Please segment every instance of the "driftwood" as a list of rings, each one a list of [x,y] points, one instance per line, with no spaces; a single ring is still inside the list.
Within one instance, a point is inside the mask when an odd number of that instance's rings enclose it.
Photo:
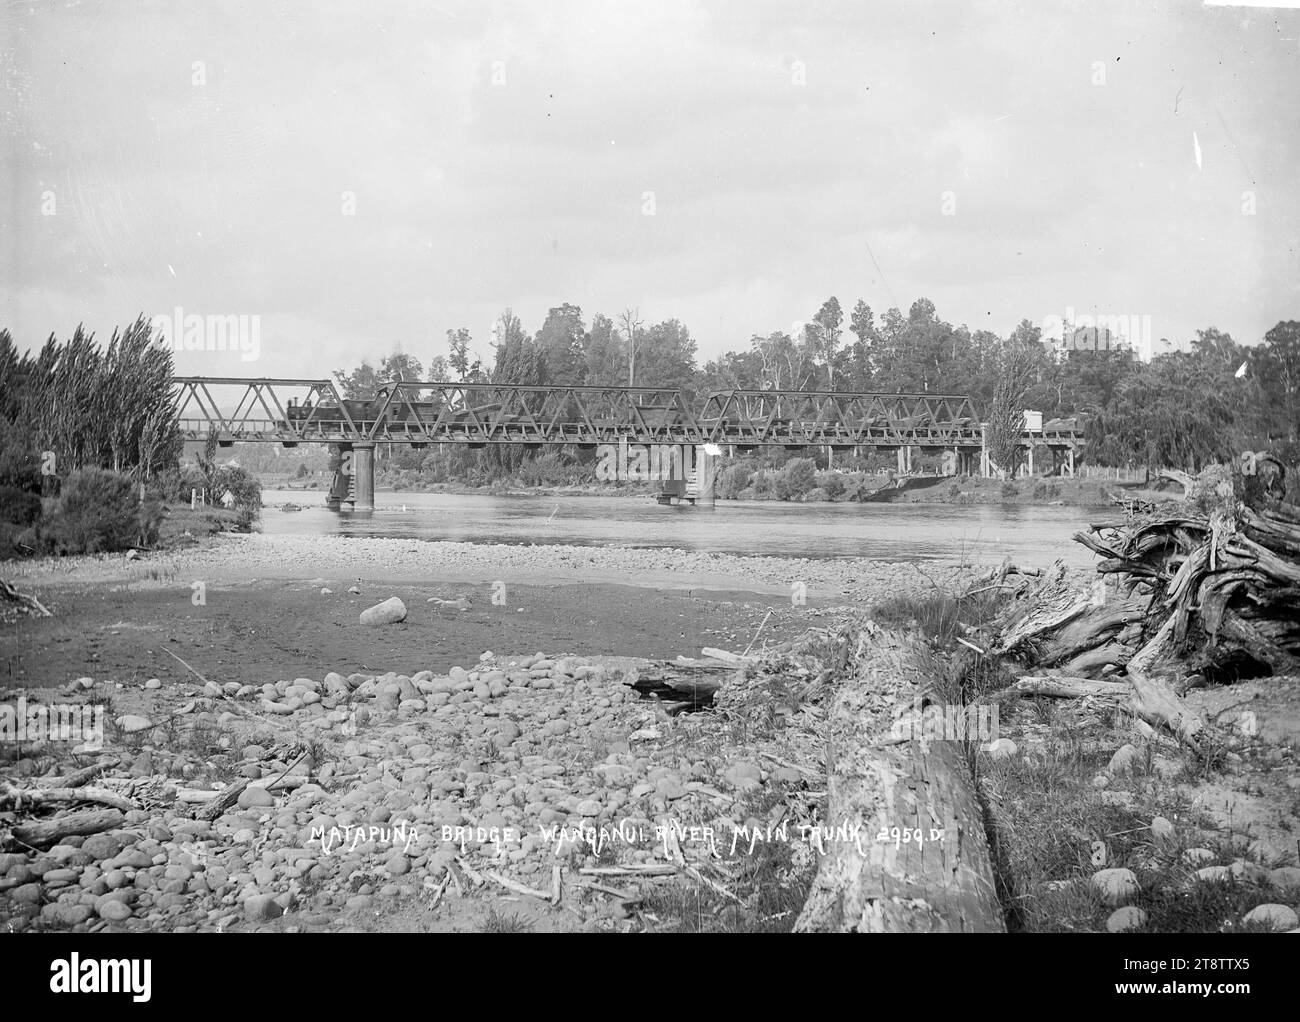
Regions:
[[[119,809],[111,808],[62,815],[48,820],[34,821],[14,827],[9,838],[10,846],[41,848],[49,847],[70,836],[87,835],[124,827],[126,817]]]
[[[629,671],[624,681],[644,698],[655,698],[665,702],[667,711],[670,715],[707,708],[713,705],[715,696],[725,683],[719,673],[728,672],[735,673],[736,668],[732,664],[720,662],[701,664],[678,665],[664,660],[652,667]]]
[[[854,676],[842,679],[828,719],[827,758],[830,837],[808,898],[794,928],[802,932],[1003,932],[1006,924],[996,895],[983,818],[960,741],[880,741],[889,736],[895,708],[910,705],[924,693],[929,664],[927,649],[916,639],[866,625]]]
[[[140,804],[106,789],[85,787],[45,788],[18,788],[7,782],[0,782],[0,802],[10,802],[15,808],[36,807],[79,802],[90,802],[123,810],[140,809]]]
[[[36,597],[21,593],[10,583],[0,580],[0,596],[10,602],[17,603],[23,609],[34,616],[45,617],[53,616],[49,610],[43,606]]]
[[[989,642],[990,651],[1030,671],[1051,667],[1082,682],[1109,674],[1113,682],[1127,681],[1134,713],[1152,726],[1166,729],[1200,756],[1214,759],[1220,746],[1212,727],[1184,706],[1176,691],[1185,675],[1223,676],[1295,673],[1300,670],[1300,507],[1281,501],[1286,470],[1269,454],[1248,452],[1234,471],[1215,466],[1195,478],[1176,471],[1164,475],[1184,485],[1187,499],[1132,513],[1125,522],[1094,524],[1073,538],[1103,558],[1097,572],[1118,578],[1124,597],[1111,597],[1103,587],[1082,595],[1059,575],[1030,590],[1020,591]],[[1032,675],[994,697],[1027,692],[1042,680]],[[1061,677],[1055,679],[1056,691],[1044,690],[1036,694],[1065,695]],[[1101,694],[1083,684],[1079,694]]]
[[[1045,676],[1026,676],[996,693],[985,698],[989,702],[1000,702],[1010,697],[1041,696],[1063,698],[1079,698],[1090,696],[1108,698],[1128,698],[1131,694],[1131,687],[1128,683],[1092,680],[1085,678],[1049,675]]]
[[[115,760],[105,760],[74,772],[66,777],[54,779],[49,786],[64,788],[78,788],[97,778],[107,770],[117,764]]]

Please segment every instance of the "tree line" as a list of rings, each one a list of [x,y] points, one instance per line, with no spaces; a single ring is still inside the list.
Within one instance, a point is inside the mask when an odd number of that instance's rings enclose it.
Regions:
[[[1078,417],[1087,439],[1085,457],[1094,463],[1177,467],[1195,471],[1208,462],[1230,459],[1244,449],[1275,449],[1290,463],[1300,462],[1300,321],[1279,321],[1258,344],[1245,345],[1214,327],[1197,330],[1184,351],[1162,338],[1156,356],[1144,363],[1130,349],[1064,350],[1026,318],[1007,337],[942,320],[931,301],[918,298],[905,313],[890,307],[880,318],[860,299],[846,317],[838,299],[831,296],[807,322],[791,330],[751,336],[747,346],[699,364],[695,339],[676,318],[645,326],[634,308],[614,319],[599,312],[586,324],[581,308],[568,302],[550,309],[540,329],[531,334],[510,308],[494,324],[486,364],[466,327],[447,331],[447,354],[435,353],[426,368],[412,354],[391,353],[376,368],[368,363],[335,374],[346,397],[369,397],[385,381],[480,382],[559,386],[642,386],[681,389],[691,401],[711,391],[776,389],[970,395],[997,432],[1015,433],[1022,409],[1040,410],[1046,419]]]

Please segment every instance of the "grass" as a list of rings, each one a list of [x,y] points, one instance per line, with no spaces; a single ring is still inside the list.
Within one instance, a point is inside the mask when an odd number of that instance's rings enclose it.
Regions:
[[[483,920],[478,932],[489,933],[521,933],[530,932],[532,928],[528,921],[515,914],[509,914],[498,912],[496,906],[491,906]]]
[[[761,932],[790,932],[806,900],[817,867],[814,855],[799,856],[798,827],[790,824],[791,841],[758,841],[750,854],[739,854],[743,844],[737,847],[737,859],[728,879],[719,882],[735,897],[727,897],[712,886],[697,880],[654,884],[638,908],[646,931],[704,933]],[[785,800],[782,791],[766,789],[747,800],[737,817],[769,818],[770,811]]]
[[[1103,930],[1112,909],[1090,887],[1089,878],[1100,868],[1128,868],[1134,872],[1141,890],[1131,903],[1148,913],[1143,932],[1241,932],[1259,928],[1240,921],[1250,909],[1271,899],[1268,883],[1203,883],[1181,856],[1184,849],[1202,844],[1218,850],[1213,864],[1227,865],[1233,858],[1223,842],[1206,835],[1214,828],[1168,780],[1154,773],[1152,749],[1142,750],[1132,774],[1115,777],[1104,790],[1093,786],[1092,779],[1105,770],[1112,752],[1129,737],[1103,726],[1084,727],[1066,711],[1049,712],[1049,731],[1041,750],[998,763],[978,760],[981,793],[998,809],[990,816],[998,821],[991,839],[999,888],[1010,930],[1026,932],[1092,932]],[[1173,841],[1160,842],[1151,835],[1150,822],[1157,815],[1173,821],[1176,831]],[[1019,711],[1044,716],[1021,702]]]

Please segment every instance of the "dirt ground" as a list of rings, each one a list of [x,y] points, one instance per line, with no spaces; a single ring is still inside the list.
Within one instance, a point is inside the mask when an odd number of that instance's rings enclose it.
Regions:
[[[52,688],[84,675],[130,684],[156,677],[164,682],[191,683],[196,679],[163,649],[170,650],[212,681],[257,684],[305,675],[319,678],[324,672],[445,670],[453,664],[473,664],[485,650],[517,655],[543,650],[585,655],[615,654],[653,659],[698,656],[701,646],[744,649],[771,608],[761,640],[778,641],[803,631],[817,611],[817,600],[794,609],[788,597],[729,591],[653,589],[620,585],[512,586],[504,608],[476,595],[467,611],[427,602],[429,597],[456,600],[470,587],[360,582],[361,595],[349,595],[347,581],[303,580],[206,587],[204,606],[194,606],[190,588],[125,588],[76,584],[42,587],[37,593],[54,617],[22,618],[0,630],[0,693],[15,687]],[[409,608],[406,621],[380,629],[357,628],[360,611],[395,594]]]

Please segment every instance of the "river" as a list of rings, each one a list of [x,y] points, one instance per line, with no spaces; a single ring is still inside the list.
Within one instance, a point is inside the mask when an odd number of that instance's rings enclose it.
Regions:
[[[947,563],[994,564],[1007,555],[1019,565],[1046,565],[1059,558],[1072,567],[1092,567],[1095,556],[1070,538],[1098,511],[1087,508],[1031,505],[978,505],[855,503],[805,504],[764,501],[718,501],[715,510],[660,506],[650,497],[468,495],[413,492],[379,492],[371,513],[336,513],[325,509],[320,491],[265,490],[261,530],[268,535],[329,535],[418,539],[480,543],[650,547],[785,557],[830,558],[864,557],[884,561],[926,560]],[[280,505],[291,502],[304,506],[299,512],[280,511]]]

